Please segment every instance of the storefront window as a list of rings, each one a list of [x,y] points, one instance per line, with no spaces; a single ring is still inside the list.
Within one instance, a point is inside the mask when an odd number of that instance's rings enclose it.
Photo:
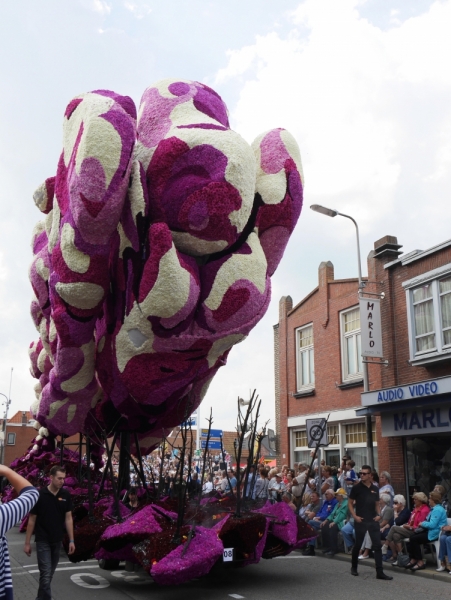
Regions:
[[[327,426],[328,438],[328,443],[332,445],[339,445],[340,441],[339,436],[339,426],[337,425],[329,425]]]
[[[365,446],[363,447],[347,448],[347,453],[356,464],[355,465],[354,470],[358,473],[364,464],[369,464],[367,447]],[[378,451],[377,446],[373,446],[374,461],[374,465],[370,465],[378,472]]]
[[[300,431],[296,431],[295,434],[295,446],[298,447],[307,447],[308,443],[306,430],[302,430]]]
[[[444,486],[446,499],[451,503],[451,454],[450,437],[449,432],[441,435],[439,434],[404,438],[407,470],[407,475],[408,495],[410,500],[412,494],[416,491],[420,491],[428,494],[438,484]]]
[[[301,462],[305,463],[309,466],[311,461],[310,451],[294,451],[294,461],[298,463]]]
[[[362,422],[358,423],[346,424],[346,444],[362,443],[366,444],[367,440],[366,435],[366,422]],[[376,436],[375,421],[372,421],[372,426],[373,440]]]

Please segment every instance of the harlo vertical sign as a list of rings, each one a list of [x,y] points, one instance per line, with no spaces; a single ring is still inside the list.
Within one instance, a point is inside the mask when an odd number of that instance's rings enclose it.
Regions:
[[[380,308],[380,299],[376,299],[360,298],[359,303],[360,307],[361,329],[362,352],[362,356],[383,358],[381,321]]]

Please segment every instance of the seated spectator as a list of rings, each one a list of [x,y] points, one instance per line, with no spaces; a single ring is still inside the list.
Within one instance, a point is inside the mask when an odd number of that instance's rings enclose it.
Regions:
[[[303,518],[308,521],[314,518],[317,514],[321,507],[319,496],[317,491],[312,491],[309,497],[309,502],[299,510],[299,516]]]
[[[393,500],[394,520],[393,526],[390,529],[385,539],[385,542],[382,547],[382,553],[386,555],[389,547],[391,550],[391,557],[394,562],[397,560],[398,549],[398,545],[393,541],[393,537],[396,531],[395,527],[400,527],[409,522],[410,512],[406,505],[406,501],[403,495],[395,495]]]
[[[256,480],[254,491],[254,497],[256,500],[267,499],[268,497],[268,490],[269,482],[267,476],[269,471],[265,468],[260,470],[260,478]]]
[[[294,512],[296,512],[297,509],[295,505],[292,500],[292,494],[289,492],[286,491],[282,493],[282,501],[286,503],[293,511]]]
[[[386,471],[382,471],[379,475],[379,494],[385,493],[390,495],[390,501],[389,506],[391,507],[393,504],[393,499],[395,494],[392,486],[391,485],[391,478],[390,474]]]
[[[336,498],[333,489],[329,488],[325,493],[326,498],[323,505],[314,518],[309,520],[308,522],[314,529],[319,530],[321,527],[321,523],[327,519],[327,518],[332,512],[335,506],[338,502]],[[315,552],[314,548],[316,539],[310,541],[307,547],[303,552],[303,556],[314,556]]]
[[[286,491],[285,486],[282,480],[282,473],[277,473],[275,477],[271,479],[268,486],[268,490],[270,499],[274,502],[280,502],[282,498],[282,492]]]
[[[440,544],[439,555],[438,557],[441,561],[441,566],[435,570],[439,571],[445,571],[447,567],[446,566],[446,556],[448,560],[448,565],[451,565],[451,525],[446,525],[442,527],[440,538]],[[451,566],[449,572],[451,575]]]
[[[421,531],[412,535],[409,541],[409,551],[410,561],[406,567],[414,571],[422,570],[426,568],[425,562],[422,557],[421,545],[438,539],[441,529],[447,525],[447,521],[446,512],[441,505],[441,495],[437,492],[432,491],[429,495],[429,504],[431,509],[426,519],[419,524]]]
[[[380,496],[380,501],[381,511],[380,509],[381,520],[379,521],[381,540],[385,540],[390,529],[393,524],[394,514],[394,510],[390,506],[391,498],[388,493],[382,493]],[[367,532],[364,539],[359,557],[359,560],[363,560],[370,557],[370,551],[372,547],[372,542],[369,533]]]
[[[300,493],[302,494],[302,488],[304,490],[303,495],[295,498],[297,506],[301,509],[306,507],[311,501],[311,497],[312,493],[317,491],[317,488],[315,479],[310,479],[305,487],[301,488]],[[293,488],[296,489],[298,488]]]
[[[415,531],[420,525],[420,523],[426,519],[430,511],[428,504],[428,497],[422,492],[415,492],[412,497],[414,504],[414,508],[411,513],[408,522],[400,526],[396,525],[393,526],[387,537],[388,541],[393,553],[393,560],[392,565],[397,567],[397,556],[402,548],[402,540],[413,536]]]
[[[323,499],[325,499],[325,493],[328,489],[332,489],[333,492],[334,490],[334,481],[332,475],[332,470],[330,466],[326,465],[322,468],[322,471],[323,481],[321,487],[321,491],[323,495]]]
[[[322,553],[333,557],[338,551],[338,534],[345,524],[348,512],[348,503],[346,490],[339,488],[335,493],[337,503],[331,513],[326,520],[321,523],[321,530],[323,545]]]
[[[202,492],[203,495],[209,494],[212,490],[213,492],[213,484],[211,475],[207,475],[206,478],[206,479],[203,485]]]

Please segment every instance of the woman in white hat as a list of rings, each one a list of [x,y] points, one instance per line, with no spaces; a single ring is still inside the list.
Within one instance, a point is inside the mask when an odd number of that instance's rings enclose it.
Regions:
[[[321,524],[321,530],[323,545],[322,553],[332,557],[338,552],[338,533],[342,528],[346,521],[348,510],[347,492],[343,488],[339,488],[335,493],[335,496],[338,502],[327,519]]]

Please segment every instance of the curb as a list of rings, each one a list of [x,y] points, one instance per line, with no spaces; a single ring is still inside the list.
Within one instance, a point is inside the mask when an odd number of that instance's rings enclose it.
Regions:
[[[389,563],[384,563],[384,570],[391,574],[398,572],[399,573],[403,573],[415,577],[422,577],[443,582],[451,583],[451,575],[446,572],[435,572],[436,564],[434,560],[434,565],[433,567],[429,564],[427,568],[418,572],[413,572],[408,569],[393,566]],[[322,559],[337,560],[343,562],[351,563],[351,556],[346,554],[340,553],[337,554],[332,558],[322,555],[320,551],[314,555]],[[367,561],[359,561],[358,566],[367,567],[375,569],[374,559]]]

